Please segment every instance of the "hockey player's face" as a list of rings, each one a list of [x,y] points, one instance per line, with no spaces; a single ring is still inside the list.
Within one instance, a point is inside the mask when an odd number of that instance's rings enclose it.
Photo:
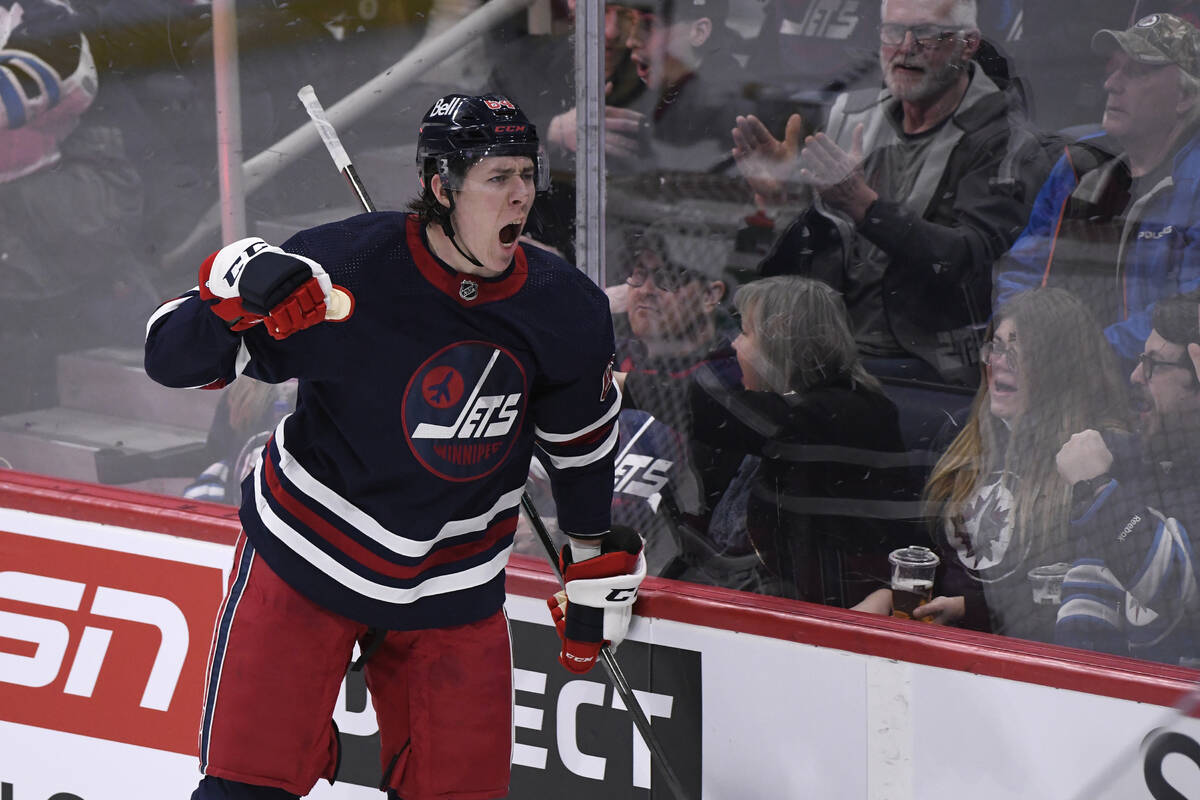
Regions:
[[[455,198],[453,225],[462,246],[483,265],[484,274],[497,274],[506,270],[512,260],[536,193],[534,165],[529,157],[499,156],[484,158],[469,169]]]

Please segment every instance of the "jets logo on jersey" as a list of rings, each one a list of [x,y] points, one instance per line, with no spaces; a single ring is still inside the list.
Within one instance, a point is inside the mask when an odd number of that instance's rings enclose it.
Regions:
[[[862,19],[860,12],[861,0],[815,0],[808,8],[802,20],[796,21],[789,19],[781,20],[780,33],[784,35],[841,40],[849,39]]]
[[[527,392],[525,372],[519,361],[508,351],[486,342],[466,341],[449,345],[428,358],[410,379],[403,401],[403,422],[410,448],[420,463],[433,473],[446,480],[467,481],[485,477],[503,463],[519,433]]]
[[[422,382],[422,391],[427,402],[435,408],[444,409],[456,405],[460,401],[465,383],[460,373],[452,367],[446,366],[441,366],[433,369],[428,372]]]

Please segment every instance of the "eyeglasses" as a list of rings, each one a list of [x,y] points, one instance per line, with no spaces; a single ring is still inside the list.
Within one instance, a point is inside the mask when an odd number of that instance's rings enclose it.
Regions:
[[[649,270],[637,266],[625,281],[631,288],[638,288],[644,285],[649,278],[657,288],[667,292],[675,292],[690,283],[705,278],[703,274],[687,268],[675,266],[665,266]]]
[[[1018,373],[1019,353],[1014,346],[993,338],[992,340],[983,344],[980,349],[980,359],[985,365],[993,366],[993,362],[1003,358],[1007,367],[1014,375]]]
[[[957,27],[929,24],[908,26],[892,23],[884,23],[879,26],[879,39],[882,44],[890,46],[900,46],[904,41],[907,34],[911,31],[916,46],[921,49],[933,48],[953,38],[961,29]]]
[[[1152,354],[1146,353],[1142,353],[1137,356],[1137,362],[1141,365],[1144,379],[1148,382],[1152,377],[1157,366],[1164,366],[1189,369],[1192,369],[1192,363],[1189,357],[1185,353],[1179,360],[1173,361],[1167,361],[1155,359]]]

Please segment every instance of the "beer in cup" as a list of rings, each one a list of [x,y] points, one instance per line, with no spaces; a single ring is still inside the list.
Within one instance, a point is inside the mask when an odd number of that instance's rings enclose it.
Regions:
[[[888,555],[892,568],[891,585],[892,593],[893,617],[911,619],[913,610],[931,599],[936,569],[940,561],[939,557],[929,548],[921,546],[911,546],[895,550]]]
[[[1056,606],[1061,604],[1061,595],[1063,582],[1070,565],[1066,563],[1059,562],[1054,564],[1038,566],[1030,570],[1027,574],[1031,585],[1033,602],[1038,605],[1049,605]]]

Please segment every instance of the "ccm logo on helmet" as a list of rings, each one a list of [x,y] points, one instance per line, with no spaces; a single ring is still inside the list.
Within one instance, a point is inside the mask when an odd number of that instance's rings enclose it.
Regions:
[[[526,125],[499,125],[494,127],[494,133],[520,133],[526,130]]]

